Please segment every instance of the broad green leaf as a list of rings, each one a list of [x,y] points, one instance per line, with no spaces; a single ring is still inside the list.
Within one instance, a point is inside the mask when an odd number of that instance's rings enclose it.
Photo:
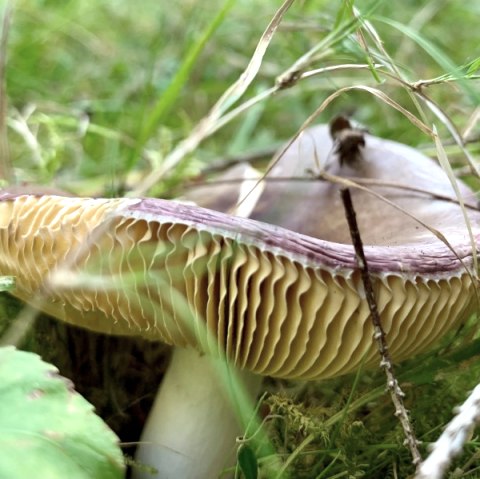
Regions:
[[[241,470],[245,479],[257,479],[258,475],[258,468],[257,459],[253,450],[247,445],[243,443],[240,447],[237,454],[238,463]]]
[[[122,454],[118,445],[118,439],[114,434],[93,411],[93,407],[73,389],[73,384],[59,375],[55,367],[42,361],[36,354],[16,350],[12,347],[0,347],[0,478],[17,479],[33,478],[52,479],[118,479],[123,477],[124,468]]]

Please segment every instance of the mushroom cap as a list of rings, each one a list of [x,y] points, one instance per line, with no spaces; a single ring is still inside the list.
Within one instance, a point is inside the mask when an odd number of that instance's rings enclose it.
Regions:
[[[159,199],[98,199],[0,194],[0,273],[17,275],[17,296],[60,319],[98,331],[119,334],[134,334],[182,346],[190,346],[216,355],[221,350],[236,365],[260,374],[293,378],[322,378],[350,372],[364,360],[371,365],[378,358],[370,317],[352,245],[331,225],[343,216],[343,210],[332,212],[336,199],[331,196],[330,185],[314,182],[302,185],[327,191],[317,198],[307,195],[306,202],[312,205],[307,221],[295,226],[300,232],[255,220],[241,218],[195,206]],[[367,196],[354,195],[367,259],[384,328],[393,358],[398,361],[425,349],[450,328],[467,318],[476,306],[474,277],[465,268],[473,267],[472,248],[459,205],[420,195],[416,204],[408,192],[382,187],[385,193],[406,201],[428,223],[442,231],[455,251],[414,222],[405,226],[390,226],[388,219],[377,227],[367,222],[373,207],[378,224],[396,212],[380,213],[381,201],[363,209]],[[367,171],[400,171],[411,158],[420,164],[421,175],[433,190],[455,197],[447,180],[437,182],[443,173],[436,164],[410,148],[368,136],[363,154],[365,162],[356,169],[349,165],[342,166],[361,176]],[[288,152],[303,159],[298,174],[315,165],[315,155],[324,153],[328,160],[332,146],[325,127],[310,133],[321,146],[305,152],[297,141]],[[269,196],[277,198],[278,216],[290,206],[291,184],[269,183],[253,215],[261,219]],[[312,223],[325,225],[329,240],[308,236]],[[476,242],[479,238],[479,212],[469,213]],[[436,214],[430,215],[427,205],[433,203]],[[279,174],[293,174],[285,167]],[[463,194],[472,193],[462,185]],[[408,167],[402,175],[411,175]]]
[[[296,141],[292,144],[270,171],[269,176],[278,180],[268,183],[257,207],[250,218],[270,222],[301,233],[329,241],[350,244],[350,235],[337,185],[323,181],[294,181],[278,182],[280,178],[308,178],[308,170],[326,169],[329,174],[356,180],[364,179],[416,188],[437,195],[457,199],[446,174],[437,163],[412,148],[402,144],[365,134],[365,147],[361,148],[360,156],[354,163],[341,166],[334,153],[335,148],[327,126],[322,125],[309,129]],[[352,189],[352,196],[363,244],[390,246],[425,243],[430,244],[434,239],[433,234],[403,212],[385,203],[366,191]],[[468,238],[468,233],[461,208],[457,204],[435,199],[432,195],[388,186],[368,185],[370,189],[411,213],[418,219],[442,232],[448,238]],[[459,181],[458,186],[464,201],[476,204],[476,200],[471,190]],[[477,210],[470,218],[477,226],[480,216]]]

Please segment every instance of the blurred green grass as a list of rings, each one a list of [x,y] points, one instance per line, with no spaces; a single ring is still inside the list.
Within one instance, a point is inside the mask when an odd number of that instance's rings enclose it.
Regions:
[[[185,137],[245,67],[262,32],[275,10],[275,2],[242,1],[209,3],[186,1],[166,7],[163,3],[146,0],[138,7],[125,0],[49,2],[36,0],[20,1],[15,2],[8,48],[7,86],[10,105],[10,125],[19,116],[32,135],[25,134],[25,125],[10,130],[12,158],[19,180],[54,183],[66,188],[71,184],[82,192],[81,181],[101,179],[97,193],[121,190],[127,170],[136,169],[145,172],[154,167],[181,138]],[[475,3],[431,2],[418,6],[416,2],[403,2],[401,8],[378,2],[356,2],[357,8],[379,19],[383,16],[401,24],[436,46],[439,52],[435,59],[401,31],[380,20],[372,21],[395,63],[411,81],[434,78],[445,73],[444,65],[461,65],[475,58],[478,36],[475,17]],[[289,137],[328,94],[342,86],[362,83],[376,85],[371,73],[347,71],[314,77],[270,98],[217,133],[189,158],[186,174],[197,173],[202,165],[218,157],[265,148]],[[274,84],[276,77],[334,29],[338,4],[319,0],[299,2],[292,7],[269,49],[257,78],[247,92],[246,98]],[[336,100],[320,119],[325,121],[335,112],[346,111],[377,134],[415,145],[430,141],[402,116],[364,93],[355,92]],[[465,125],[475,105],[464,84],[430,87],[427,93],[440,103],[461,129]],[[347,36],[323,51],[314,67],[365,62],[365,52],[358,47],[355,36]],[[172,86],[190,51],[200,40],[224,4],[231,3],[223,20],[207,41],[191,69],[186,82],[172,94]],[[412,108],[406,92],[384,78],[382,89],[406,107]],[[145,126],[151,121],[156,106],[167,92],[171,104],[145,134]],[[143,145],[152,153],[146,160],[142,153]]]
[[[147,0],[137,4],[128,0],[69,0],[19,0],[11,2],[13,9],[7,54],[8,136],[16,180],[56,186],[80,194],[116,195],[124,192],[161,163],[168,152],[187,135],[246,66],[263,31],[279,4],[273,1],[246,0],[201,2],[190,0],[169,3]],[[352,394],[352,377],[311,384],[271,383],[270,410],[283,418],[269,422],[268,430],[281,459],[296,456],[281,477],[303,478],[326,477],[405,477],[413,471],[389,398],[383,394],[383,376],[366,372]],[[440,77],[455,68],[476,60],[480,41],[478,2],[435,1],[409,2],[361,1],[353,3],[373,25],[403,78],[411,82]],[[215,159],[267,149],[290,137],[327,96],[344,86],[364,84],[377,87],[410,111],[417,113],[405,87],[382,75],[380,85],[369,71],[342,71],[312,77],[278,93],[248,111],[210,137],[155,189],[158,194],[182,185],[187,177],[198,174]],[[311,48],[335,32],[340,40],[328,43],[309,68],[368,61],[355,33],[347,35],[341,12],[347,17],[353,2],[303,1],[294,3],[270,45],[257,78],[246,92],[245,100],[274,85],[276,78]],[[463,358],[446,358],[430,352],[422,363],[425,380],[413,375],[417,360],[402,365],[401,372],[407,379],[407,400],[421,439],[434,440],[458,403],[476,382],[480,371],[476,348]],[[325,122],[335,113],[348,112],[375,134],[423,148],[434,155],[433,142],[401,114],[364,92],[352,92],[334,101],[318,118]],[[450,81],[424,88],[424,92],[439,104],[461,132],[470,124],[480,99],[478,79],[456,72]],[[478,450],[475,438],[468,446],[466,455],[458,461],[459,477],[478,477],[479,460],[468,463]],[[458,167],[467,164],[458,147],[452,146],[448,151]],[[427,112],[428,125],[435,122],[445,143],[451,140],[444,126]],[[478,123],[472,127],[477,139],[468,148],[478,154]],[[347,407],[350,393],[360,406],[353,410]],[[466,345],[458,338],[452,350],[461,352]],[[382,55],[370,47],[372,61],[382,60]],[[310,444],[299,450],[308,434],[314,434]],[[341,418],[327,426],[323,423],[333,417]],[[212,23],[224,8],[224,18]]]

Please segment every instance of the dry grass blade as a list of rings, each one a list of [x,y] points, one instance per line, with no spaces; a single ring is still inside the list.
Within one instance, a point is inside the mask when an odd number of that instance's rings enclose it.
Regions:
[[[480,121],[480,107],[477,107],[474,111],[470,117],[464,130],[462,134],[462,137],[466,143],[467,140],[472,134],[475,127]]]
[[[424,122],[427,120],[424,113],[416,99],[418,98],[423,101],[430,110],[445,126],[452,136],[454,141],[458,146],[466,158],[471,170],[478,176],[480,177],[480,171],[472,156],[465,146],[466,142],[465,139],[467,133],[471,133],[467,127],[466,134],[462,136],[453,122],[438,104],[436,103],[424,93],[418,83],[411,83],[404,79],[398,74],[380,70],[375,70],[379,73],[386,76],[399,83],[405,88],[422,116]],[[429,128],[429,135],[434,139],[435,136]],[[475,111],[471,118],[475,121]]]
[[[480,177],[480,170],[470,153],[465,147],[465,143],[460,133],[454,124],[450,119],[446,113],[434,102],[424,94],[421,92],[417,92],[418,96],[423,99],[426,104],[432,112],[445,126],[448,130],[452,136],[455,142],[459,147],[466,158],[470,167],[475,174]],[[434,137],[435,140],[435,134]]]
[[[266,177],[278,161],[282,158],[285,153],[307,128],[312,125],[319,115],[325,110],[327,106],[344,93],[351,91],[365,91],[375,96],[404,115],[409,120],[422,131],[433,138],[433,131],[419,119],[409,111],[396,102],[383,92],[375,88],[364,85],[354,85],[339,89],[326,98],[322,103],[303,123],[297,132],[284,147],[274,158],[265,172],[264,177]],[[248,196],[258,185],[257,182],[252,188],[240,201],[245,201]]]
[[[446,173],[458,199],[467,228],[472,248],[473,264],[473,275],[477,280],[478,270],[477,249],[475,239],[472,230],[470,221],[468,217],[464,203],[454,174],[445,152],[445,151],[438,135],[435,126],[433,130],[434,134],[435,143],[437,150],[437,156],[440,164]]]
[[[361,177],[351,177],[345,176],[344,179],[355,182],[360,185],[369,186],[376,186],[389,188],[423,194],[434,199],[456,204],[460,204],[460,201],[456,198],[434,192],[427,189],[415,187],[407,184],[400,183]],[[236,184],[244,182],[248,182],[259,181],[255,176],[250,178],[237,178],[219,179],[203,181],[193,181],[183,186],[186,190],[189,187],[214,186],[225,184]],[[323,177],[313,176],[293,176],[289,177],[264,177],[263,181],[268,182],[285,182],[298,181],[309,182],[323,180]],[[463,205],[468,209],[480,211],[479,205],[465,202],[462,198]]]
[[[386,68],[392,72],[392,77],[399,81],[406,86],[411,86],[403,76],[397,65],[385,48],[381,37],[370,21],[364,19],[363,27],[370,37],[378,50],[386,61],[383,62]],[[412,88],[407,88],[407,92],[423,121],[425,123],[427,119],[425,114],[411,89]],[[358,17],[360,17],[360,13],[358,9],[354,7],[354,14]]]
[[[385,48],[380,36],[370,21],[363,19],[362,26],[368,34],[372,39],[375,45],[378,50],[384,56],[382,57],[388,61],[383,62],[385,66],[396,74],[401,77],[400,71],[395,63]],[[358,8],[354,8],[353,11],[355,16],[359,19],[361,18],[361,14]],[[368,47],[365,39],[362,34],[362,38],[365,42],[363,46],[368,53]]]
[[[283,88],[279,82],[275,86],[271,87],[248,100],[237,107],[231,110],[220,118],[212,131],[212,133],[216,131],[231,121],[240,114],[262,101],[276,93]],[[336,71],[349,70],[370,70],[372,65],[364,64],[344,64],[340,65],[336,65],[303,72],[296,77],[295,78],[295,83],[315,76]],[[289,87],[293,86],[293,83],[289,83]],[[378,68],[378,65],[373,65],[374,68]]]
[[[457,416],[449,423],[440,437],[432,446],[431,453],[419,467],[414,479],[441,479],[454,458],[460,454],[465,443],[471,436],[475,427],[480,421],[480,385],[477,385],[465,402],[459,407]]]
[[[278,148],[278,145],[274,145],[258,150],[225,157],[221,157],[216,160],[211,161],[205,168],[202,168],[202,173],[205,174],[222,171],[239,163],[252,163],[256,161],[271,158],[275,153]],[[239,179],[238,181],[243,181],[243,179]]]
[[[398,81],[406,87],[409,95],[423,119],[426,121],[425,115],[415,97],[420,98],[431,111],[446,127],[466,158],[472,170],[480,177],[480,171],[472,157],[465,147],[465,143],[459,131],[442,108],[422,92],[422,87],[429,82],[415,82],[411,83],[404,78],[394,62],[388,54],[384,47],[380,37],[371,23],[365,20],[364,25],[377,47],[388,60],[389,69],[395,74],[389,76]],[[443,81],[451,81],[452,79],[447,76]],[[453,80],[459,80],[458,75]],[[438,80],[433,83],[440,83]],[[391,25],[396,22],[390,22]]]
[[[297,60],[285,71],[281,74],[277,76],[276,83],[279,89],[289,88],[296,84],[301,77],[303,72],[313,61],[317,61],[328,53],[330,47],[354,31],[362,23],[362,18],[355,17],[340,24],[322,40],[304,54]]]
[[[258,42],[256,49],[248,65],[237,81],[227,90],[187,138],[181,142],[165,159],[160,168],[148,175],[136,189],[132,192],[131,196],[142,196],[163,177],[163,175],[180,162],[183,158],[197,147],[200,143],[217,129],[216,125],[222,114],[235,102],[241,97],[256,76],[261,65],[265,53],[284,15],[295,0],[286,0],[277,11]]]
[[[209,117],[215,119],[219,117],[233,104],[243,95],[256,76],[262,64],[263,58],[274,35],[278,28],[283,17],[295,0],[286,0],[277,11],[263,33],[249,62],[246,68],[235,83],[225,92],[210,111]]]
[[[305,79],[315,76],[327,73],[340,71],[345,70],[369,70],[373,67],[374,68],[378,68],[382,66],[379,64],[343,64],[339,65],[334,65],[326,67],[316,69],[303,72],[299,77],[299,81]]]
[[[241,217],[248,218],[252,212],[255,208],[265,187],[265,183],[263,181],[255,191],[255,194],[249,196],[249,201],[243,202],[241,204],[237,204],[232,211],[229,211],[230,214]],[[250,180],[246,179],[247,180],[242,181],[240,187],[239,198],[244,196],[244,191],[248,191],[250,187]],[[257,178],[252,181],[257,181],[260,176],[261,176],[259,172],[257,172]],[[251,174],[255,174],[255,170],[252,168]]]

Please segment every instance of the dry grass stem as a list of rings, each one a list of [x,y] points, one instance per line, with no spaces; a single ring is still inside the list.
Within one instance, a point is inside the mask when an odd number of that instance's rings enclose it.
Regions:
[[[434,135],[437,152],[438,161],[447,175],[461,207],[465,222],[467,228],[472,249],[473,265],[472,275],[477,279],[476,283],[478,283],[478,266],[476,242],[474,236],[469,218],[467,214],[465,206],[454,174],[446,154],[439,136],[434,127]]]

